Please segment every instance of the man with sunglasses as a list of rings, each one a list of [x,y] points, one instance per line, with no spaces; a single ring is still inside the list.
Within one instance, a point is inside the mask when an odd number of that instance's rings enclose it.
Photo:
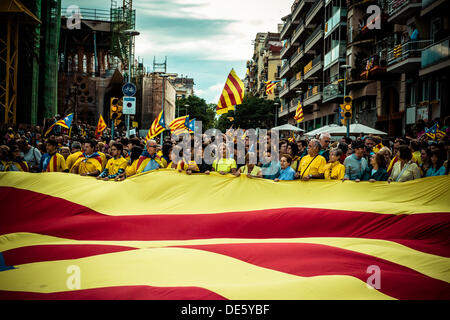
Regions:
[[[158,146],[155,140],[148,140],[146,144],[146,148],[138,159],[137,161],[133,162],[133,167],[129,170],[130,174],[127,176],[130,176],[144,172],[155,170],[160,168],[164,168],[164,166],[161,157],[157,153],[157,148]]]

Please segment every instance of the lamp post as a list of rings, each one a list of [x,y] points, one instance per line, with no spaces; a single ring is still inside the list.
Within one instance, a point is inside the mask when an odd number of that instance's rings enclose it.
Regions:
[[[351,69],[351,66],[346,64],[347,65],[342,65],[341,68],[345,69],[344,82],[344,97],[346,96],[347,74],[348,69]],[[350,124],[351,120],[349,119],[346,124],[347,126],[347,132],[346,136],[349,137],[350,133]]]
[[[136,36],[140,34],[138,31],[134,30],[127,30],[123,32],[124,34],[129,35],[130,39],[129,40],[129,48],[128,67],[128,73],[127,82],[131,83],[131,75],[132,77],[131,70],[131,61],[133,57],[132,56],[132,50],[133,36]],[[130,124],[130,116],[128,113],[126,116],[126,127],[127,125],[126,137],[129,138]]]
[[[186,104],[184,105],[185,109],[185,115],[187,115],[187,107],[191,106],[188,104]]]
[[[275,118],[275,127],[277,126],[278,110],[278,106],[281,105],[277,102],[274,103],[276,109]]]

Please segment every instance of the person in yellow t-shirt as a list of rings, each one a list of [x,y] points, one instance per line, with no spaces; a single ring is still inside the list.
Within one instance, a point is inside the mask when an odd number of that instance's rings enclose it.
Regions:
[[[239,168],[235,174],[236,176],[240,176],[241,174],[245,175],[250,178],[253,177],[257,177],[262,178],[262,172],[261,168],[253,163],[250,163],[251,158],[254,157],[255,160],[256,158],[256,154],[255,156],[254,152],[248,152],[245,157],[245,161],[246,165]]]
[[[339,160],[342,155],[342,150],[338,148],[337,148],[330,150],[330,158],[329,163],[327,163],[324,167],[324,178],[326,179],[337,180],[341,180],[344,178],[345,174],[345,166],[341,164]]]
[[[76,141],[75,140],[72,144],[72,148],[71,152],[73,152],[67,157],[66,162],[66,168],[65,172],[71,172],[71,170],[74,164],[79,157],[82,153],[81,146],[80,142]]]
[[[412,153],[412,161],[414,162],[420,167],[422,163],[420,148],[420,143],[416,140],[411,140],[410,144],[410,148]]]
[[[218,151],[219,149],[219,155],[217,159],[213,162],[212,166],[213,170],[223,175],[230,173],[235,174],[237,170],[237,166],[236,161],[232,158],[226,158],[227,149],[225,144],[223,143],[219,146]]]
[[[124,173],[128,163],[126,159],[122,156],[123,150],[123,145],[119,143],[112,144],[112,146],[110,151],[112,158],[108,160],[106,167],[102,172],[96,179],[107,181],[113,179],[117,181],[120,180],[119,176]]]
[[[40,163],[39,168],[41,172],[63,172],[66,168],[66,163],[64,158],[61,154],[57,153],[57,145],[58,145],[57,141],[53,139],[49,139],[46,143],[46,147],[47,153],[42,155]]]
[[[79,174],[82,176],[95,176],[99,175],[102,170],[102,159],[100,155],[96,152],[94,152],[96,144],[94,140],[88,140],[84,145],[84,153],[78,157],[71,170],[71,173]]]
[[[319,139],[313,139],[309,142],[308,149],[308,154],[302,158],[300,162],[299,171],[295,175],[296,179],[300,178],[302,180],[307,181],[311,179],[324,179],[324,169],[326,162],[325,158],[319,154],[319,152],[321,147]]]

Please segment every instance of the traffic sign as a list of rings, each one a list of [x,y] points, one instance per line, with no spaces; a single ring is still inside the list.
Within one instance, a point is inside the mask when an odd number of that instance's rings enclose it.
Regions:
[[[136,113],[136,98],[134,97],[129,97],[125,96],[124,98],[123,96],[123,114],[128,115],[135,115]]]
[[[127,82],[129,83],[124,84],[122,88],[122,91],[125,96],[127,96],[131,97],[135,95],[137,90],[135,85],[133,83]]]

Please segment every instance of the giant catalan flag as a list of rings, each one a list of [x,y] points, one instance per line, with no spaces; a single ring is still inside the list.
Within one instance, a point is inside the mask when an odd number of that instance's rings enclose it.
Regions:
[[[245,88],[243,83],[241,79],[237,75],[233,68],[228,76],[223,90],[218,102],[216,110],[216,114],[224,114],[231,110],[234,110],[236,105],[240,105],[244,97]]]
[[[137,175],[122,182],[99,181],[93,178],[61,173],[34,174],[14,172],[0,173],[0,299],[328,299],[450,299],[450,176],[425,178],[403,183],[335,181],[288,181],[284,182],[216,174],[191,176],[167,169]]]

